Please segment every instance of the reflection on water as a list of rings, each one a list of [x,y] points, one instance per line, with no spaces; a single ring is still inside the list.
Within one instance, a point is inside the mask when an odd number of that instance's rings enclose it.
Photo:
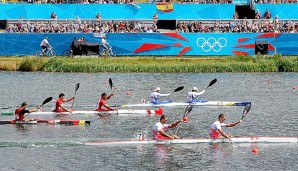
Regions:
[[[167,146],[159,144],[155,144],[157,145],[154,145],[154,156],[155,162],[159,167],[163,167],[166,162],[167,164],[167,162],[169,158],[168,154],[170,151],[170,150]]]

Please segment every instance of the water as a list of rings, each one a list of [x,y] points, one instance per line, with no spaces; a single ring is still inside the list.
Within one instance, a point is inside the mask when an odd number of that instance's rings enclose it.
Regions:
[[[146,133],[146,138],[151,138],[151,127],[159,120],[159,116],[119,116],[115,115],[106,117],[74,115],[68,119],[85,119],[91,121],[91,126],[47,125],[43,124],[18,126],[14,125],[0,125],[0,158],[1,170],[131,170],[297,170],[298,144],[203,144],[181,145],[132,145],[105,147],[83,145],[85,141],[100,140],[131,139],[134,133],[142,131]],[[64,92],[68,98],[74,96],[76,83],[80,82],[80,87],[77,92],[74,104],[74,110],[91,110],[95,108],[98,99],[103,92],[112,93],[107,80],[112,77],[113,83],[117,88],[114,98],[107,102],[111,105],[116,104],[139,103],[143,99],[148,100],[148,96],[152,89],[158,86],[165,93],[171,92],[181,85],[185,86],[184,90],[172,94],[168,99],[183,102],[186,98],[186,92],[195,86],[201,90],[207,87],[212,79],[217,78],[218,82],[207,90],[199,99],[230,101],[252,101],[252,109],[244,119],[242,124],[233,128],[224,128],[225,132],[240,136],[298,136],[297,89],[292,89],[293,86],[298,86],[298,73],[228,73],[206,74],[196,73],[174,74],[142,74],[100,73],[94,74],[72,73],[49,73],[37,72],[33,73],[13,72],[0,72],[0,107],[12,106],[12,111],[24,101],[30,104],[30,108],[42,103],[46,98],[52,96],[55,100],[45,105],[45,110],[50,111],[59,93]],[[189,115],[189,123],[182,123],[177,134],[182,137],[208,137],[209,127],[216,119],[220,113],[225,113],[227,117],[227,122],[237,121],[241,118],[243,107],[195,107]],[[184,107],[165,107],[163,112],[168,116],[170,123],[182,118]],[[13,119],[13,116],[0,116],[1,120]],[[259,153],[252,153],[252,149],[258,149]],[[174,133],[177,128],[173,128],[170,132]],[[69,108],[72,103],[68,103]]]

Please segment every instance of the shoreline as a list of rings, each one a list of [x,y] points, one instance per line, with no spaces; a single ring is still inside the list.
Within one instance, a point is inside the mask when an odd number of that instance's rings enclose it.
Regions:
[[[32,72],[36,71],[51,72],[75,72],[90,73],[107,72],[130,73],[185,73],[190,72],[205,73],[228,72],[298,72],[298,56],[283,56],[279,55],[267,56],[258,55],[254,56],[226,56],[222,57],[218,56],[194,57],[142,57],[117,57],[113,58],[81,57],[79,56],[74,58],[58,57],[47,58],[47,57],[40,58],[36,57],[0,57],[0,70],[5,71],[19,71]]]

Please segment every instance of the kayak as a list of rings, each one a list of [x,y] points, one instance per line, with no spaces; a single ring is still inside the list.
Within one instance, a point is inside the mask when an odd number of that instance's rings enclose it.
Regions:
[[[149,144],[187,144],[208,143],[230,143],[228,142],[237,143],[297,143],[298,141],[298,137],[263,137],[253,136],[251,137],[236,137],[232,138],[231,137],[232,141],[230,141],[227,139],[210,139],[204,138],[188,139],[184,139],[164,140],[136,140],[120,141],[122,140],[116,141],[94,141],[86,142],[83,144],[88,145],[97,146],[118,145],[128,145]]]
[[[84,114],[91,114],[104,115],[115,114],[119,115],[124,114],[135,114],[156,115],[162,115],[163,113],[163,109],[161,108],[153,110],[151,110],[147,109],[146,111],[145,109],[143,110],[125,109],[121,109],[112,111],[73,111],[72,113],[68,112],[34,112],[30,113],[30,116],[35,115],[67,115]]]
[[[23,121],[7,120],[2,120],[0,121],[0,125],[9,124],[29,124],[27,125],[34,124],[44,123],[49,124],[58,124],[75,125],[90,125],[90,121],[82,120],[65,120],[53,119],[49,120],[39,119],[34,119],[36,120]]]
[[[251,105],[251,102],[239,102],[217,101],[200,100],[190,103],[185,103],[173,102],[163,103],[165,102],[155,104],[151,103],[133,104],[126,104],[119,106],[122,107],[142,107],[159,106],[186,106],[190,105],[197,106],[244,106]]]

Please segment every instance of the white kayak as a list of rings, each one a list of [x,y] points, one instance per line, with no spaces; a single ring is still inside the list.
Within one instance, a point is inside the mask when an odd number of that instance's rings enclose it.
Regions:
[[[231,143],[229,142],[236,143],[297,143],[298,141],[298,137],[261,137],[254,136],[250,137],[236,137],[232,138],[232,142],[227,139],[209,139],[205,138],[189,139],[184,139],[164,140],[136,140],[120,141],[122,140],[116,141],[94,141],[86,142],[83,144],[88,145],[98,146],[117,145],[128,145],[149,144],[187,144],[208,143]]]
[[[244,106],[251,105],[251,102],[240,102],[230,101],[232,102],[226,101],[214,101],[202,100],[198,100],[198,101],[190,103],[186,103],[172,102],[164,102],[156,104],[151,103],[133,104],[129,104],[121,105],[121,107],[141,107],[158,106],[186,106],[190,105],[197,106]]]
[[[125,114],[135,114],[156,115],[162,115],[163,113],[163,109],[161,108],[153,110],[145,109],[141,110],[127,109],[122,109],[111,111],[74,111],[70,113],[71,112],[34,112],[30,113],[30,116],[35,115],[66,115],[83,114],[89,114],[93,115],[94,114],[101,115],[118,114],[116,115]]]

